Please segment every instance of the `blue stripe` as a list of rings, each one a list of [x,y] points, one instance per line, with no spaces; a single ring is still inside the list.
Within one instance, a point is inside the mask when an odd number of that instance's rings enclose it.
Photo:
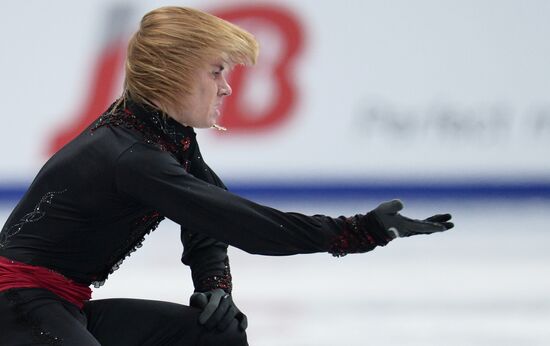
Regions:
[[[371,182],[355,183],[332,182],[313,184],[283,183],[257,183],[249,184],[235,181],[228,183],[229,190],[237,194],[248,198],[305,199],[355,199],[374,198],[378,199],[391,198],[448,199],[512,199],[535,198],[550,199],[550,181],[536,182],[501,182],[497,183],[485,182],[468,182],[440,183],[436,184],[408,182],[390,183],[375,183]],[[17,185],[0,185],[0,202],[15,202],[19,200],[27,189],[27,184]]]
[[[381,199],[387,198],[464,199],[503,199],[536,198],[550,199],[550,182],[504,183],[499,184],[485,183],[455,183],[437,184],[400,182],[393,184],[384,183],[342,184],[335,183],[314,185],[295,185],[291,184],[277,185],[255,185],[237,184],[230,186],[231,190],[243,196],[273,198],[304,198],[327,199],[341,198],[348,199],[372,198]]]
[[[8,186],[0,185],[0,202],[15,202],[19,200],[23,195],[27,188],[27,186],[25,185],[19,184],[21,185],[10,185]]]

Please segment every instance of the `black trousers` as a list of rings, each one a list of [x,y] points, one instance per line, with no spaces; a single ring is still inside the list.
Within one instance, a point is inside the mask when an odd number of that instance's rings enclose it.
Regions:
[[[94,300],[88,302],[82,310],[47,290],[34,288],[13,289],[0,293],[0,346],[41,345],[102,346],[189,345],[248,345],[246,334],[240,331],[236,319],[226,331],[220,332],[215,330],[210,332],[198,324],[198,317],[200,310],[179,304],[157,301],[134,299],[116,299]]]

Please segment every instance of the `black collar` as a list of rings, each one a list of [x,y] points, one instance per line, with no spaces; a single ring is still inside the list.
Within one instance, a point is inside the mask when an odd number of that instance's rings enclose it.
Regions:
[[[179,123],[169,116],[158,109],[149,105],[135,102],[131,99],[126,99],[126,108],[139,119],[149,126],[161,132],[175,141],[181,138],[179,137],[185,136],[194,138],[196,135],[193,128],[189,126],[185,126]]]
[[[123,102],[114,102],[101,116],[90,131],[94,131],[103,126],[112,127],[121,126],[134,129],[141,133],[147,143],[157,145],[160,149],[171,152],[182,163],[187,160],[189,148],[196,143],[196,133],[192,127],[182,125],[158,109],[142,103],[138,103],[128,98]]]

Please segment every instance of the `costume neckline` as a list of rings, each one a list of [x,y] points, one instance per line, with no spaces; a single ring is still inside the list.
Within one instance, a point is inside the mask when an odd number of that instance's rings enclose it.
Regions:
[[[159,109],[146,104],[136,102],[129,98],[126,98],[125,103],[125,108],[127,109],[140,120],[144,122],[147,125],[163,133],[176,142],[180,141],[182,136],[196,138],[196,134],[193,127],[183,125]]]

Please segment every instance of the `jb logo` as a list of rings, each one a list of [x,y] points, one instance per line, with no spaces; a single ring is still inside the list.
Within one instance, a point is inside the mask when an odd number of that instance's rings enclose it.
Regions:
[[[294,83],[292,72],[293,64],[303,45],[303,35],[301,27],[297,19],[286,9],[266,5],[260,6],[237,7],[226,10],[214,12],[217,16],[241,26],[257,36],[261,50],[258,65],[252,69],[238,68],[230,75],[230,82],[235,92],[231,97],[227,98],[220,122],[222,126],[235,130],[251,131],[271,129],[285,121],[291,114],[291,110],[297,99],[297,89]],[[264,91],[254,95],[253,90]]]
[[[258,38],[261,49],[258,64],[253,68],[235,68],[228,78],[234,93],[225,100],[219,124],[233,131],[242,133],[271,130],[284,123],[292,114],[292,109],[298,98],[298,94],[292,71],[303,45],[303,30],[297,18],[285,8],[267,5],[240,5],[218,10],[210,11],[215,15],[234,23],[249,31]],[[125,33],[119,28],[117,35],[115,30],[110,30],[110,40],[105,44],[92,69],[91,83],[83,105],[75,115],[71,124],[55,133],[48,147],[51,155],[85,129],[90,124],[121,94],[120,82],[123,71],[127,38]]]

